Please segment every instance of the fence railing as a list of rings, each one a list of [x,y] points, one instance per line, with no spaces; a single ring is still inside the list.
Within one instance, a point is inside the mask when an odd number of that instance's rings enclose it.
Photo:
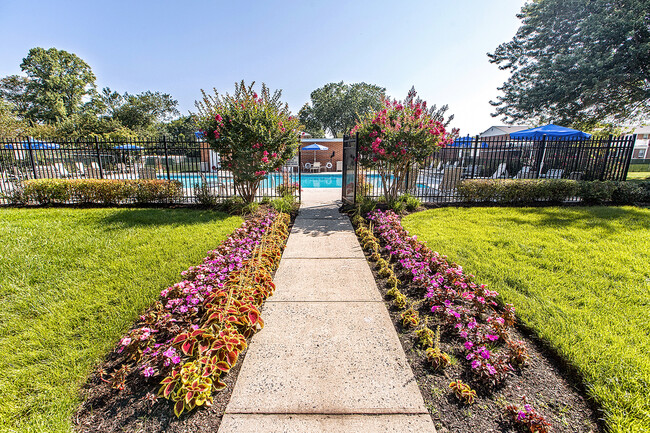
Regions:
[[[459,201],[456,187],[459,182],[466,179],[561,179],[588,180],[626,180],[636,136],[605,137],[586,140],[564,139],[514,140],[504,136],[483,138],[477,136],[459,139],[449,146],[438,151],[421,163],[412,162],[407,176],[400,188],[400,193],[409,193],[424,202],[447,203]],[[343,161],[356,161],[352,167],[347,166],[349,173],[355,180],[352,188],[343,182],[343,198],[352,202],[358,193],[376,199],[383,195],[382,173],[376,168],[366,168],[362,157],[357,158],[357,136],[345,136]],[[391,182],[391,171],[389,166],[384,172],[384,178]]]
[[[139,140],[119,141],[95,139],[70,141],[61,140],[41,141],[30,138],[20,139],[0,139],[0,202],[7,203],[1,196],[20,186],[25,180],[54,178],[71,179],[159,179],[176,180],[182,183],[183,194],[179,201],[180,205],[196,203],[198,188],[206,188],[210,194],[218,198],[229,198],[237,195],[231,171],[220,163],[219,155],[210,149],[207,143],[193,139],[179,140],[162,137],[157,140]],[[265,197],[276,198],[281,196],[278,185],[300,184],[299,161],[289,162],[277,172],[269,174],[261,183],[256,195],[258,201]],[[300,187],[294,193],[300,196]]]

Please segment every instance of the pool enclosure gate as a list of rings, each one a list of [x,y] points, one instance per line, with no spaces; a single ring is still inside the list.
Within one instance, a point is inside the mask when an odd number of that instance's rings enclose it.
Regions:
[[[160,139],[119,141],[98,139],[78,140],[36,140],[32,138],[0,140],[0,204],[7,204],[8,200],[2,196],[22,186],[24,181],[32,179],[62,178],[69,179],[160,179],[180,181],[183,193],[177,204],[196,204],[197,193],[206,192],[220,200],[237,195],[233,181],[233,173],[207,143],[194,139],[171,139],[163,136]],[[294,186],[294,195],[300,200],[301,166],[300,151],[278,171],[267,175],[257,190],[256,201],[260,201],[266,197],[273,199],[281,197],[284,189],[279,186]]]
[[[626,180],[637,135],[610,137],[591,138],[586,140],[544,138],[537,140],[517,140],[506,137],[462,137],[446,147],[436,152],[422,162],[412,161],[406,177],[399,186],[400,194],[409,193],[425,203],[453,203],[462,201],[457,192],[458,183],[467,179],[556,179],[593,180]],[[384,195],[381,174],[373,164],[364,164],[363,156],[357,153],[359,135],[345,135],[343,141],[343,170],[342,197],[345,202],[354,203],[359,195],[378,199]],[[389,168],[384,178],[392,181]]]

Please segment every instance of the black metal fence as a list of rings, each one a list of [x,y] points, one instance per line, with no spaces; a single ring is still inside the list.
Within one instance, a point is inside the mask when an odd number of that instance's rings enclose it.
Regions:
[[[207,143],[191,139],[179,140],[162,137],[157,140],[140,140],[118,141],[96,139],[69,141],[41,141],[30,138],[22,139],[0,139],[0,203],[6,204],[7,200],[1,197],[13,189],[21,187],[23,181],[31,179],[54,178],[81,179],[157,179],[176,180],[182,183],[183,193],[178,204],[194,204],[203,187],[211,195],[219,199],[237,196],[232,172],[220,163],[219,155],[211,150]],[[268,174],[258,189],[256,198],[259,202],[265,197],[274,198],[281,197],[285,186],[293,185],[296,197],[300,198],[300,152],[293,160],[289,161],[277,172]]]
[[[457,184],[464,179],[561,179],[588,180],[626,180],[636,137],[630,136],[595,138],[584,140],[565,139],[515,140],[504,136],[483,138],[478,136],[461,138],[427,158],[423,163],[412,162],[407,177],[399,189],[402,194],[407,192],[424,202],[435,203],[450,203],[459,201],[456,189]],[[343,156],[344,164],[343,199],[352,203],[358,194],[377,199],[383,195],[383,182],[379,171],[375,168],[365,168],[357,154],[357,136],[345,136]],[[393,181],[389,174],[388,180]]]

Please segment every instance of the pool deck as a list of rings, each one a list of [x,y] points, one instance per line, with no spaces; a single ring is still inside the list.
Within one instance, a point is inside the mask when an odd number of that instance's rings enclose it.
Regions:
[[[262,312],[266,325],[252,339],[218,433],[287,432],[436,432],[389,315],[348,217],[339,213],[340,189],[303,189],[303,201],[275,276],[276,292],[266,303]]]

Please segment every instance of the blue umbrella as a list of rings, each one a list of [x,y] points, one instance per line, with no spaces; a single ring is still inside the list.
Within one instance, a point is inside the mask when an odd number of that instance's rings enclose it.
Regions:
[[[569,139],[585,140],[591,138],[590,134],[577,130],[552,124],[546,125],[535,128],[514,132],[510,134],[510,138],[517,139],[530,139],[537,140],[541,139],[545,136],[550,139],[560,139],[564,138]]]
[[[126,144],[122,145],[114,146],[113,149],[119,150],[136,151],[145,149],[143,147],[132,144]]]
[[[316,161],[315,152],[315,151],[320,150],[328,150],[328,147],[320,145],[321,144],[314,143],[314,144],[307,146],[304,147],[300,150],[313,150],[314,152],[314,162]]]
[[[53,143],[49,143],[36,140],[31,140],[29,141],[24,141],[17,143],[19,148],[38,150],[47,149],[59,149],[60,145]],[[4,148],[10,149],[14,149],[13,144],[7,144]]]

